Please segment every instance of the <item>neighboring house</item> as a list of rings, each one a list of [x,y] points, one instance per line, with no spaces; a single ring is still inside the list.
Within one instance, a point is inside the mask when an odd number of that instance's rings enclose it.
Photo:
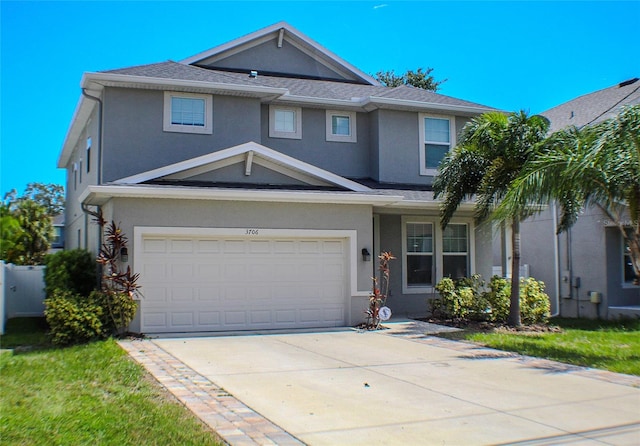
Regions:
[[[522,224],[521,261],[529,266],[529,271],[532,276],[545,282],[549,295],[555,297],[554,312],[570,317],[615,318],[621,315],[640,315],[640,287],[633,284],[634,277],[629,255],[618,229],[595,206],[585,209],[571,230],[556,236],[555,229],[559,216],[559,210],[552,206],[548,210]],[[597,124],[618,114],[623,107],[640,103],[640,80],[636,78],[608,88],[582,96],[541,113],[551,121],[551,131],[557,131],[570,126],[581,127]]]
[[[424,314],[435,283],[444,276],[461,277],[472,273],[491,274],[492,234],[473,225],[471,204],[464,205],[444,232],[439,225],[439,203],[433,199],[431,184],[439,161],[455,144],[456,136],[470,118],[493,108],[407,86],[388,88],[285,23],[281,22],[184,60],[84,74],[81,85],[83,90],[57,165],[67,170],[66,247],[98,250],[100,234],[89,213],[100,208],[106,220],[120,223],[130,242],[128,264],[139,274],[144,296],[131,330],[145,332],[185,332],[339,326],[363,322],[379,251],[393,252],[391,295],[387,303],[395,315]]]

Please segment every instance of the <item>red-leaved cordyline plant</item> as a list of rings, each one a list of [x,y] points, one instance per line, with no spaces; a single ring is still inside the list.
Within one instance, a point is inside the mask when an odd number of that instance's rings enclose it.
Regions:
[[[128,240],[119,226],[113,221],[108,224],[103,220],[98,222],[104,227],[104,240],[96,261],[102,265],[101,290],[105,299],[112,325],[118,330],[125,328],[134,316],[136,305],[133,298],[141,297],[140,287],[137,283],[140,274],[133,273],[129,265],[124,272],[121,268],[122,264],[122,253],[127,251]]]
[[[138,294],[140,286],[136,284],[139,274],[133,274],[129,265],[125,272],[120,269],[122,250],[127,248],[128,239],[117,224],[113,221],[105,226],[104,233],[104,242],[98,256],[97,260],[103,267],[102,286],[103,290],[111,290],[127,294],[133,298]]]
[[[379,268],[380,280],[376,277],[372,277],[373,286],[372,287],[372,292],[369,297],[369,307],[366,312],[367,316],[367,328],[372,329],[378,329],[380,324],[379,311],[381,307],[385,306],[388,295],[390,283],[390,274],[389,261],[396,259],[391,253],[385,251],[378,256],[379,262]]]

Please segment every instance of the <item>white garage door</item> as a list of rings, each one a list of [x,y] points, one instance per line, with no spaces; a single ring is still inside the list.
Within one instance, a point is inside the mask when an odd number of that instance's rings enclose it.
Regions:
[[[347,242],[343,239],[250,239],[239,237],[215,237],[143,236],[141,258],[136,263],[144,296],[141,302],[141,317],[142,331],[146,333],[215,331],[261,329],[326,327],[344,326],[347,283]]]

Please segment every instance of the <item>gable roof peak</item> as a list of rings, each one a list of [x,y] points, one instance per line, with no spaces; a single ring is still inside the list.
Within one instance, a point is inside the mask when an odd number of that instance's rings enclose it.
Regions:
[[[268,40],[275,40],[280,49],[284,41],[290,42],[308,56],[316,60],[316,62],[348,77],[361,84],[380,86],[379,82],[371,76],[362,71],[284,21],[280,21],[276,23],[210,49],[204,51],[180,61],[180,63],[188,65],[196,65],[209,61],[222,59],[227,56],[258,46]],[[260,67],[251,67],[247,70],[255,70],[260,72]]]

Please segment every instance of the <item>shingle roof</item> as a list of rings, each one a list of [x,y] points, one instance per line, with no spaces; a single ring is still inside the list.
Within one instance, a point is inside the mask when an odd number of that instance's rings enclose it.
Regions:
[[[584,95],[541,113],[551,121],[551,131],[556,131],[571,126],[581,127],[599,123],[617,115],[622,107],[630,105],[640,104],[640,79],[635,78],[607,88]]]
[[[240,86],[259,86],[289,89],[289,95],[326,100],[342,100],[349,101],[353,99],[380,98],[420,102],[443,105],[484,108],[492,111],[491,107],[408,86],[390,87],[357,84],[324,80],[305,79],[262,75],[258,74],[255,78],[249,77],[248,73],[239,73],[208,69],[170,61],[166,62],[136,66],[120,69],[105,71],[100,73],[167,79],[219,83]]]

